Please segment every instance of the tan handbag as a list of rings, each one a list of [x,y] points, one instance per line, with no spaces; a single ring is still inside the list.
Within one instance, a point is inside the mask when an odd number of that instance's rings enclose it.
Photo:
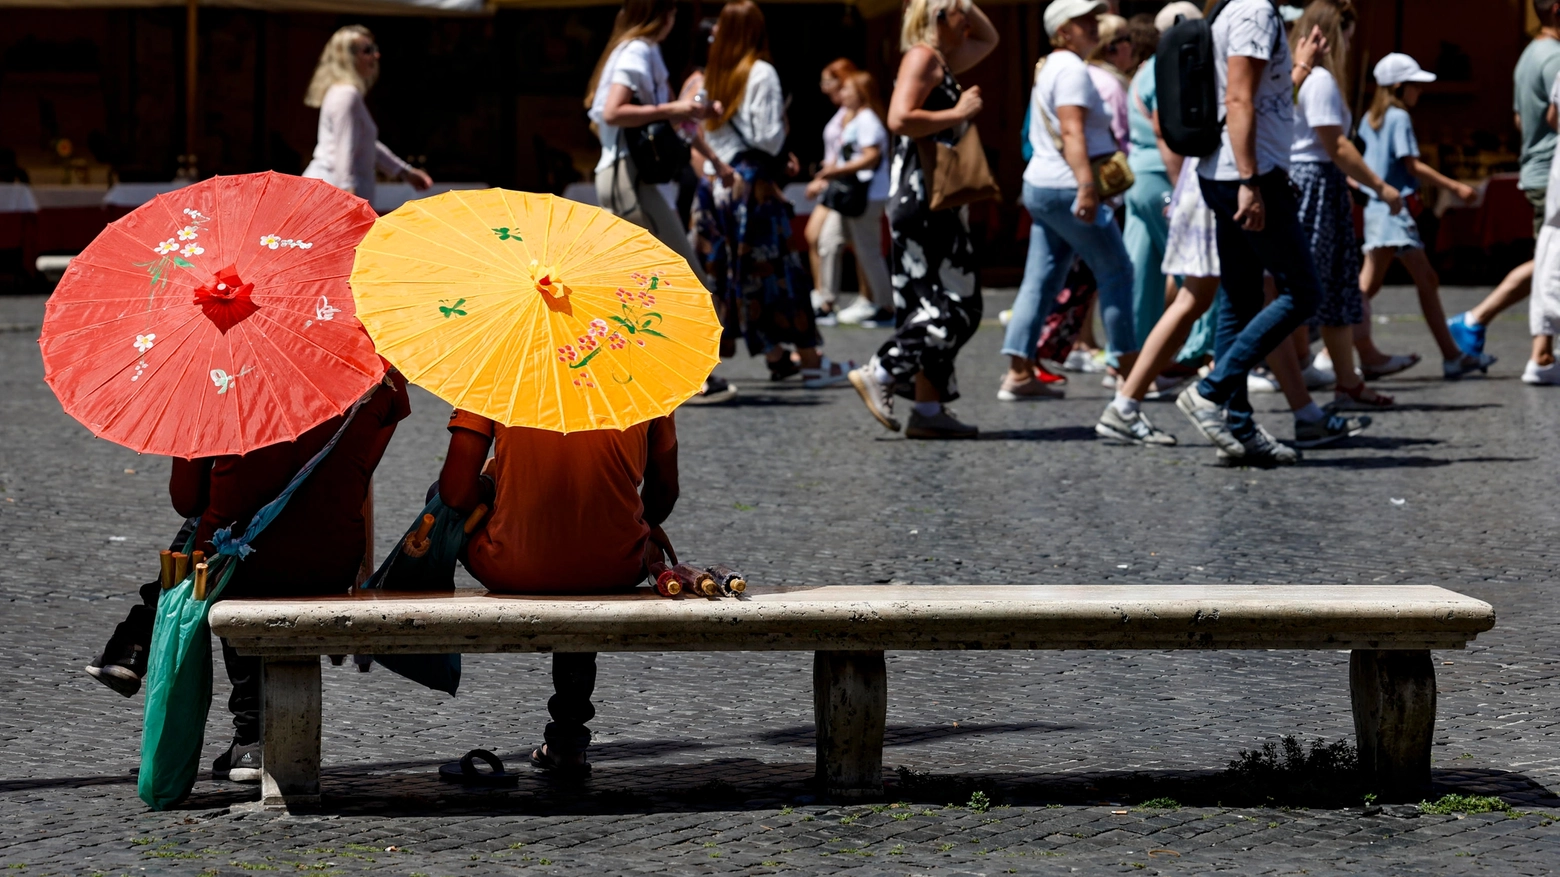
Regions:
[[[1117,196],[1129,190],[1135,184],[1135,176],[1130,167],[1126,154],[1118,150],[1110,154],[1090,159],[1090,165],[1098,196],[1103,200]],[[1043,108],[1040,114],[1050,137],[1058,153],[1066,159],[1062,140]],[[1036,65],[1035,72],[1037,77],[1047,58],[1042,58]]]
[[[949,146],[929,137],[916,141],[919,155],[929,189],[928,198],[929,208],[934,211],[952,209],[983,200],[1000,199],[1000,190],[991,171],[975,124],[971,122],[955,145]]]

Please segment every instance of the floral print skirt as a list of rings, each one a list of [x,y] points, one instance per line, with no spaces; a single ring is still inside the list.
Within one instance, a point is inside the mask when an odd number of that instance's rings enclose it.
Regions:
[[[812,279],[804,258],[790,247],[792,209],[775,184],[739,156],[732,166],[746,181],[744,198],[738,199],[720,183],[701,182],[695,195],[690,221],[695,233],[695,249],[710,282],[724,328],[723,353],[734,349],[737,337],[745,338],[751,355],[760,355],[784,344],[799,349],[816,348],[821,342],[810,301]]]
[[[1364,314],[1362,295],[1359,285],[1361,255],[1355,238],[1352,196],[1344,173],[1333,162],[1293,162],[1289,176],[1299,191],[1298,225],[1307,232],[1319,288],[1318,309],[1310,321],[1311,325],[1333,327],[1351,326],[1362,321]]]

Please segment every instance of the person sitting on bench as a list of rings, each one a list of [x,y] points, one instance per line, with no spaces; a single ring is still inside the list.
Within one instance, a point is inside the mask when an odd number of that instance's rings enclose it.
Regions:
[[[342,437],[295,492],[280,515],[250,544],[254,551],[239,563],[221,596],[225,598],[297,597],[347,593],[354,585],[368,547],[363,511],[371,479],[399,422],[411,413],[406,380],[393,370],[358,412]],[[176,512],[199,523],[181,531],[174,544],[182,551],[192,529],[195,549],[215,558],[212,537],[216,530],[232,526],[237,537],[259,509],[277,497],[298,472],[334,437],[346,418],[344,413],[308,430],[294,441],[274,444],[242,455],[173,460],[169,491]],[[231,747],[213,762],[213,777],[247,784],[260,781],[260,658],[239,656],[223,639],[223,659],[232,688],[229,704],[236,732]],[[87,668],[92,676],[127,697],[139,690],[145,671],[160,585],[151,583],[141,589],[142,601],[116,629],[102,655]]]
[[[552,594],[602,594],[630,590],[645,578],[648,564],[663,559],[659,526],[668,518],[679,496],[676,431],[671,414],[624,430],[597,430],[562,434],[530,428],[506,426],[457,408],[449,421],[450,443],[438,483],[443,503],[463,513],[485,503],[493,510],[466,546],[465,566],[477,581],[493,592]],[[591,740],[587,723],[596,715],[591,701],[596,675],[596,653],[553,653],[554,694],[548,705],[552,721],[545,727],[544,744],[530,755],[533,765],[561,776],[577,776],[590,771],[585,753]],[[484,472],[490,446],[495,454]]]

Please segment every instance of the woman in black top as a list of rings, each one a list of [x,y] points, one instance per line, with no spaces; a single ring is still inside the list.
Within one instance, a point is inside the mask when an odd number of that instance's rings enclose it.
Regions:
[[[974,438],[979,430],[956,419],[942,405],[958,397],[953,364],[958,351],[976,332],[982,313],[982,300],[965,208],[932,211],[928,203],[930,184],[921,166],[916,141],[928,137],[953,146],[983,106],[978,86],[963,90],[954,76],[972,67],[993,51],[999,38],[989,19],[968,0],[910,0],[904,12],[901,40],[903,54],[886,123],[893,134],[892,187],[887,208],[892,238],[892,266],[897,330],[866,366],[851,372],[851,380],[874,417],[890,430],[900,430],[900,422],[891,415],[895,393],[916,402],[905,431],[908,438]]]

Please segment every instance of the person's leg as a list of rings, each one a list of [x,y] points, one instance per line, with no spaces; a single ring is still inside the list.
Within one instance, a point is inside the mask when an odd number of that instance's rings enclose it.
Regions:
[[[1130,372],[1117,390],[1118,394],[1141,402],[1158,376],[1173,360],[1186,341],[1199,318],[1210,308],[1219,288],[1219,278],[1187,277],[1185,286],[1151,331]]]
[[[1201,180],[1205,200],[1215,213],[1217,245],[1221,264],[1222,298],[1215,335],[1214,370],[1200,381],[1195,389],[1197,395],[1216,406],[1229,408],[1227,428],[1238,441],[1254,428],[1250,422],[1250,406],[1246,399],[1247,373],[1260,357],[1250,357],[1252,344],[1246,345],[1247,357],[1237,358],[1234,354],[1237,341],[1252,319],[1263,309],[1264,293],[1262,262],[1254,246],[1254,236],[1249,236],[1234,221],[1238,184]]]
[[[1115,357],[1121,371],[1130,371],[1137,355],[1138,345],[1133,315],[1133,264],[1114,218],[1114,213],[1108,205],[1101,205],[1093,225],[1084,225],[1071,216],[1071,201],[1068,201],[1068,217],[1062,221],[1050,221],[1054,230],[1089,267],[1095,276],[1102,324],[1105,328],[1109,353]]]
[[[817,233],[816,240],[809,242],[815,259],[815,275],[821,304],[829,310],[834,310],[841,284],[841,271],[846,243],[843,219],[836,211],[819,206],[809,218],[808,233],[812,232],[816,223]]]
[[[225,638],[221,640],[224,666],[232,688],[228,704],[235,730],[234,741],[242,747],[260,742],[261,669],[262,663],[259,657],[239,655]]]
[[[555,692],[548,702],[548,708],[552,721],[547,724],[544,733],[545,753],[565,765],[584,764],[584,753],[592,739],[587,723],[596,715],[591,699],[596,681],[596,653],[555,652],[552,656],[552,678]]]
[[[804,237],[808,250],[809,263],[814,277],[818,279],[820,292],[824,281],[825,273],[819,251],[819,244],[822,238],[822,231],[828,216],[832,211],[820,204],[815,204],[812,211],[808,214],[807,221],[804,227]]]
[[[852,248],[863,280],[862,293],[863,300],[872,303],[880,310],[892,309],[892,289],[886,262],[882,254],[882,218],[887,202],[871,201],[862,216],[849,218],[845,223]]]
[[[1415,284],[1421,309],[1430,330],[1441,352],[1443,360],[1457,360],[1463,353],[1453,340],[1446,324],[1444,309],[1439,296],[1439,279],[1424,250],[1415,248],[1400,250],[1398,255]]]
[[[1141,349],[1174,296],[1167,294],[1166,279],[1160,269],[1163,260],[1168,231],[1168,220],[1165,216],[1165,202],[1171,188],[1167,175],[1156,173],[1140,174],[1126,197],[1127,218],[1123,236],[1123,242],[1133,267],[1133,290],[1132,313],[1136,346]],[[1132,369],[1122,367],[1123,375]]]
[[[685,259],[698,279],[706,288],[710,288],[709,280],[704,272],[687,230],[681,223],[674,208],[665,201],[657,187],[647,184],[640,184],[637,188],[637,201],[642,221],[638,223],[645,227],[659,240]]]
[[[1486,326],[1499,314],[1528,297],[1530,292],[1534,274],[1534,260],[1529,260],[1511,270],[1488,296],[1464,315],[1470,325]]]
[[[1355,346],[1363,368],[1369,369],[1386,365],[1391,358],[1375,346],[1371,331],[1370,302],[1380,290],[1392,261],[1395,257],[1395,248],[1382,247],[1366,251],[1362,262],[1360,284],[1362,294],[1365,298],[1365,317],[1354,329]]]
[[[1033,380],[1034,355],[1044,323],[1065,281],[1073,256],[1072,248],[1052,227],[1059,221],[1073,221],[1070,212],[1071,201],[1063,202],[1058,190],[1041,189],[1025,183],[1023,188],[1025,208],[1029,211],[1032,222],[1025,268],[1001,350],[1009,359],[1009,380],[1015,384]]]

